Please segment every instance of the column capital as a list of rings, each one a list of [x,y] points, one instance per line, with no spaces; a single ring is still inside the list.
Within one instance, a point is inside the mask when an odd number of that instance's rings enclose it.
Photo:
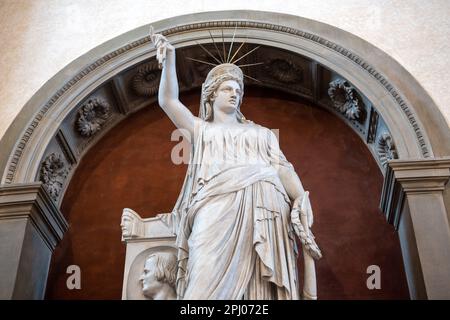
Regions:
[[[39,233],[42,238],[52,252],[62,238],[65,232],[68,228],[68,223],[58,208],[52,200],[40,182],[15,184],[0,185],[0,221],[3,220],[29,219]]]
[[[387,171],[391,171],[394,173],[389,176],[399,182],[406,193],[443,191],[450,177],[450,158],[439,158],[441,159],[419,160],[411,160],[407,161],[395,160],[390,162]]]
[[[450,158],[435,158],[411,160],[390,160],[386,169],[381,199],[380,203],[380,207],[386,216],[388,222],[398,229],[400,217],[405,198],[405,194],[418,194],[437,193],[442,194],[450,177]]]

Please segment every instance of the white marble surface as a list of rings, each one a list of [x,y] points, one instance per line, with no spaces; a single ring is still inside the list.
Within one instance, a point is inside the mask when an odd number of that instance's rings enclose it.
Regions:
[[[137,27],[159,20],[189,13],[207,11],[237,9],[257,10],[278,12],[301,16],[326,23],[345,30],[362,38],[389,54],[407,69],[430,94],[442,111],[450,124],[450,93],[446,88],[450,78],[450,44],[448,40],[450,33],[450,21],[447,16],[450,11],[450,2],[445,0],[424,2],[418,0],[404,1],[336,0],[325,1],[305,0],[285,0],[282,7],[278,1],[254,0],[231,0],[220,2],[213,0],[186,0],[182,1],[166,0],[162,6],[159,0],[76,0],[1,0],[0,5],[0,38],[2,42],[0,49],[0,68],[2,75],[0,82],[0,138],[21,108],[42,85],[70,62],[102,43]]]
[[[172,232],[171,228],[167,225],[167,214],[161,214],[155,217],[143,219],[140,215],[131,209],[125,208],[121,217],[122,241],[126,246],[126,252],[123,283],[122,299],[127,300],[142,300],[146,299],[143,293],[143,285],[141,278],[144,272],[144,268],[147,258],[153,254],[157,254],[162,252],[176,254],[175,245],[175,236]],[[126,217],[133,217],[127,222],[123,219]]]
[[[163,35],[154,33],[151,26],[149,35],[156,48],[158,61],[162,69],[158,97],[159,105],[178,129],[182,130],[193,146],[191,158],[184,183],[172,213],[177,235],[178,265],[176,288],[178,299],[195,300],[218,299],[299,300],[297,261],[295,239],[291,236],[292,226],[303,244],[305,262],[303,291],[305,297],[312,299],[317,297],[315,270],[313,258],[320,258],[321,254],[309,230],[313,221],[312,209],[299,177],[280,149],[277,138],[273,132],[246,119],[240,110],[244,90],[243,71],[236,65],[228,62],[219,64],[210,70],[202,86],[199,117],[194,116],[179,99],[175,49]],[[138,215],[125,210],[122,221],[123,237],[130,234],[132,223],[126,219],[138,220]]]

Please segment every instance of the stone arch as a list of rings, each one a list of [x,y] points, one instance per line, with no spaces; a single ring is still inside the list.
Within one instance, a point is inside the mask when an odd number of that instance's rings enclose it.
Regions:
[[[225,41],[232,39],[236,27],[236,40],[280,49],[310,60],[317,69],[310,75],[317,80],[321,71],[332,73],[332,79],[343,78],[365,102],[367,115],[364,135],[369,148],[376,157],[377,149],[376,142],[382,139],[381,148],[388,151],[394,144],[396,156],[388,155],[387,160],[398,156],[397,166],[388,166],[382,202],[382,207],[391,222],[400,228],[400,217],[404,207],[404,188],[398,188],[398,182],[402,183],[393,171],[406,161],[421,170],[423,162],[428,169],[437,166],[443,170],[439,181],[432,177],[439,186],[434,189],[443,190],[448,174],[448,160],[434,160],[450,154],[450,132],[437,106],[415,80],[394,60],[367,42],[341,30],[325,24],[298,17],[272,13],[244,11],[225,11],[182,16],[153,23],[156,31],[165,34],[178,49],[189,48],[198,42],[205,44],[212,42],[208,31],[217,32],[223,29]],[[0,161],[2,172],[1,182],[10,193],[16,184],[32,184],[39,180],[43,181],[50,200],[44,192],[42,196],[52,206],[59,206],[65,188],[82,156],[110,128],[124,119],[133,111],[127,103],[117,77],[155,56],[154,48],[149,43],[148,26],[143,26],[101,45],[73,62],[44,85],[25,106],[0,142],[4,152]],[[83,115],[80,109],[86,106],[100,114],[105,115],[103,121],[96,121],[98,128],[104,127],[97,135],[97,128],[85,131],[84,140],[72,138],[70,132]],[[49,227],[56,243],[66,227],[63,219],[56,219]],[[370,131],[377,128],[377,124],[371,123],[372,114],[377,114],[386,131],[369,139]],[[116,105],[112,106],[103,100],[100,90],[110,90],[109,94],[117,99]],[[309,98],[317,102],[319,88],[315,85]],[[386,164],[382,158],[376,158],[382,170]],[[343,119],[357,132],[358,126],[352,126],[352,121]],[[435,165],[430,167],[431,160]]]
[[[248,42],[280,48],[298,54],[319,63],[350,82],[367,98],[369,102],[385,121],[395,143],[399,159],[416,159],[433,157],[435,147],[443,148],[441,145],[433,146],[427,131],[421,120],[420,112],[438,111],[434,104],[425,106],[416,103],[417,97],[410,97],[386,75],[385,70],[359,53],[365,51],[376,51],[380,54],[379,50],[347,33],[329,26],[327,32],[317,30],[322,24],[305,19],[287,16],[289,22],[282,25],[268,22],[274,18],[273,14],[258,14],[257,19],[239,20],[239,14],[223,12],[180,17],[159,22],[154,24],[155,28],[170,38],[176,47],[181,48],[191,46],[197,43],[212,43],[208,30],[215,31],[224,30],[225,40],[229,42],[237,25],[236,41],[246,40]],[[2,179],[3,184],[27,182],[35,181],[45,153],[45,149],[57,134],[64,120],[73,109],[78,108],[81,102],[100,86],[121,72],[156,55],[147,35],[148,25],[130,32],[99,47],[71,64],[67,69],[78,71],[61,81],[60,76],[67,74],[63,71],[49,82],[58,82],[50,91],[49,83],[36,94],[27,105],[32,105],[34,114],[28,113],[28,123],[21,123],[22,129],[5,164]],[[339,31],[338,42],[326,37],[328,33]],[[383,62],[396,63],[391,58],[385,56]],[[353,48],[339,42],[354,42]],[[48,99],[42,103],[40,99],[46,92]],[[87,67],[79,68],[87,60],[91,60]],[[123,114],[127,115],[128,110],[120,110]],[[21,114],[12,127],[22,118]],[[26,106],[22,113],[28,111]],[[402,68],[397,64],[397,70]]]

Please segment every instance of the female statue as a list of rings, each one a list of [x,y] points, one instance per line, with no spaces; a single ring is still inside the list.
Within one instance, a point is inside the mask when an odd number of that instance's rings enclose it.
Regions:
[[[321,254],[309,229],[312,223],[312,212],[308,197],[292,165],[288,162],[279,148],[278,141],[272,131],[245,119],[240,110],[244,91],[243,74],[239,67],[230,63],[219,64],[210,71],[202,87],[199,117],[194,116],[179,100],[174,48],[165,37],[151,32],[151,38],[157,49],[157,56],[162,72],[158,97],[160,106],[191,143],[192,147],[190,162],[182,189],[172,214],[177,241],[178,253],[177,290],[178,299],[299,299],[295,235],[299,236],[302,243],[305,265],[303,298],[316,299],[316,284],[313,258],[319,258]]]

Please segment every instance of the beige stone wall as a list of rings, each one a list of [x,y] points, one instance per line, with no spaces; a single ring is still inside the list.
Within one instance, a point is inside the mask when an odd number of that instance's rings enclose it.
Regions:
[[[427,1],[412,0],[408,1],[332,0],[325,1],[309,0],[284,0],[281,6],[279,1],[252,0],[228,0],[221,3],[216,0],[163,0],[12,0],[0,0],[0,38],[2,42],[0,48],[0,138],[4,133],[22,107],[42,85],[70,62],[104,42],[140,26],[159,20],[185,14],[205,11],[237,9],[271,11],[301,16],[326,23],[345,30],[362,38],[386,52],[407,69],[430,94],[450,124],[450,92],[445,88],[450,79],[450,44],[448,40],[450,33],[450,23],[447,16],[450,11],[450,2],[445,0]]]

